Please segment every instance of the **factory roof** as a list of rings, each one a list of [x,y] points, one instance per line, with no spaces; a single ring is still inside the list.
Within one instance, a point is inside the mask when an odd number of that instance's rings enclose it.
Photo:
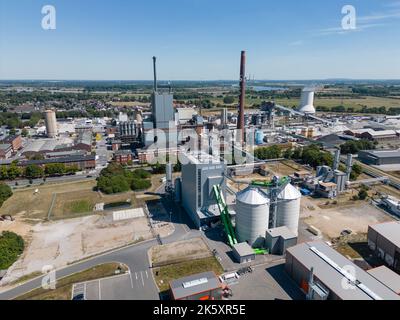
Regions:
[[[287,249],[287,253],[291,254],[302,265],[309,270],[314,269],[315,278],[322,282],[325,286],[342,300],[373,300],[377,299],[376,295],[380,298],[386,300],[400,300],[400,296],[396,295],[392,290],[383,284],[332,248],[322,241],[304,243]],[[351,288],[343,285],[346,279],[341,271],[344,267],[347,271],[350,267],[354,272],[355,278],[364,286],[351,286],[351,284],[346,282]],[[315,249],[324,255],[324,257],[314,251]],[[336,270],[335,266],[340,268]]]
[[[374,150],[360,151],[360,153],[366,153],[377,158],[385,158],[400,157],[400,149],[396,150]]]
[[[220,158],[209,154],[204,152],[181,152],[182,156],[187,158],[188,162],[192,163],[193,164],[223,164],[223,163]]]
[[[12,148],[11,144],[7,143],[5,144],[0,144],[0,150],[7,150]]]
[[[180,299],[200,293],[216,289],[221,287],[221,284],[214,272],[207,272],[203,273],[194,275],[171,281],[170,286],[174,299],[176,300]]]
[[[285,226],[281,226],[283,227],[280,227],[272,229],[268,229],[267,232],[272,238],[281,237],[286,240],[286,239],[290,239],[297,238],[296,234],[295,234],[289,229]]]
[[[381,224],[370,225],[369,227],[376,232],[386,239],[391,242],[399,248],[400,248],[400,221],[391,221],[393,222],[379,223]]]
[[[55,150],[58,146],[62,145],[64,146],[68,145],[72,145],[72,139],[65,137],[64,138],[52,139],[41,139],[29,140],[29,142],[26,146],[23,151],[23,153],[32,152],[36,152],[51,151]]]
[[[247,242],[242,242],[244,243],[239,243],[234,245],[233,248],[234,252],[235,250],[239,256],[242,257],[253,255],[255,254],[254,250],[251,247]]]
[[[21,163],[24,165],[39,165],[57,163],[70,163],[88,161],[93,161],[97,158],[93,155],[89,155],[85,156],[78,155],[76,156],[72,156],[59,158],[55,158],[40,160],[34,160],[22,161]]]
[[[388,287],[397,294],[400,295],[400,275],[399,275],[390,269],[385,266],[380,266],[382,267],[375,268],[368,271],[369,274]]]
[[[382,130],[378,131],[372,130],[368,130],[366,133],[370,134],[371,136],[376,137],[390,135],[396,135],[396,131],[394,130]]]

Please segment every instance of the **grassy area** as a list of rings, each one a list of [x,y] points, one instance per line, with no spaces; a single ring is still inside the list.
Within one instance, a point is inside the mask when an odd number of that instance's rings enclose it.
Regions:
[[[175,264],[159,268],[155,268],[153,271],[157,286],[161,292],[167,291],[169,288],[169,282],[173,280],[199,273],[210,271],[214,271],[218,275],[222,274],[224,270],[218,261],[215,257],[207,257],[209,258],[199,259],[193,260]]]
[[[115,272],[120,264],[114,263],[110,263],[97,266],[79,273],[77,273],[59,280],[57,283],[57,288],[54,290],[44,290],[43,288],[39,288],[32,291],[15,299],[17,300],[71,300],[72,288],[73,284],[98,279],[115,275]],[[125,266],[121,266],[124,271],[128,271]]]
[[[24,219],[46,219],[47,217],[48,211],[52,201],[52,195],[57,192],[57,199],[65,193],[74,192],[77,194],[81,194],[87,191],[91,192],[96,183],[95,181],[83,181],[78,182],[53,184],[47,184],[37,187],[18,190],[14,190],[14,193],[12,197],[6,201],[0,210],[0,214],[10,214],[14,216],[20,213]],[[36,189],[38,189],[39,193],[35,193]],[[53,215],[55,210],[55,208],[53,208]],[[69,200],[75,200],[74,198]]]
[[[93,209],[93,205],[87,200],[78,200],[66,204],[70,212],[74,214],[75,213],[84,213],[91,212]]]

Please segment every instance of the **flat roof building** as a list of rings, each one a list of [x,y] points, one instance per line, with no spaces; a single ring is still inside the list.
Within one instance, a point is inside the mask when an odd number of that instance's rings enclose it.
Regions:
[[[248,263],[255,260],[256,257],[255,252],[252,248],[247,242],[245,242],[236,244],[232,247],[233,251],[233,254],[237,262],[241,263]]]
[[[297,244],[297,235],[291,231],[285,226],[272,229],[268,229],[266,232],[266,247],[269,251],[270,254],[277,255],[284,255],[287,249]]]
[[[400,300],[399,296],[384,284],[343,256],[324,242],[320,241],[316,242],[303,243],[288,249],[286,253],[286,259],[285,270],[301,288],[306,294],[309,293],[310,285],[311,270],[313,270],[314,283],[318,283],[327,293],[327,299],[332,300]]]
[[[378,150],[360,151],[358,155],[358,159],[362,162],[366,164],[373,165],[381,165],[400,164],[400,149],[398,150]]]
[[[193,275],[179,279],[171,281],[170,286],[171,298],[174,300],[222,300],[222,287],[221,283],[217,277],[214,272],[207,272]]]
[[[390,269],[385,266],[381,266],[381,267],[376,268],[366,271],[375,278],[386,286],[388,287],[397,294],[400,295],[400,275],[396,273]]]
[[[390,267],[394,268],[396,270],[400,271],[400,221],[393,221],[369,226],[368,233],[368,245],[370,249]]]

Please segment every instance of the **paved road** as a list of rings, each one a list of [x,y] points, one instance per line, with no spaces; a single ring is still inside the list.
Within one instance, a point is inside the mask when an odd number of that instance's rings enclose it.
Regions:
[[[59,279],[70,275],[93,267],[100,264],[113,262],[124,263],[129,267],[131,274],[135,275],[136,274],[142,275],[147,273],[150,277],[146,277],[141,281],[135,281],[133,289],[135,295],[135,299],[142,300],[158,300],[159,298],[157,288],[151,276],[147,252],[151,247],[157,244],[156,240],[152,240],[147,242],[131,246],[84,261],[59,270],[56,273],[56,278]],[[0,300],[9,300],[28,292],[41,286],[42,281],[42,277],[40,277],[35,279],[3,293],[0,293]]]
[[[84,270],[88,269],[97,265],[111,262],[124,263],[129,267],[131,275],[131,287],[132,291],[125,293],[129,296],[134,297],[135,300],[159,300],[158,291],[153,278],[148,256],[148,250],[159,243],[154,239],[146,242],[116,250],[61,269],[56,272],[56,278],[59,279]],[[200,236],[202,234],[197,230],[190,230],[186,224],[186,216],[180,208],[163,200],[162,202],[168,212],[173,210],[174,214],[172,217],[175,229],[174,233],[167,237],[161,239],[163,243],[168,243]],[[42,281],[42,277],[40,277],[0,294],[0,300],[9,300],[28,292],[41,286]],[[162,192],[162,186],[159,190]]]

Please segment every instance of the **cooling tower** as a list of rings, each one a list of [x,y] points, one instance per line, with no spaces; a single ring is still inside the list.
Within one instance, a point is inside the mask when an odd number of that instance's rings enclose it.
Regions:
[[[304,88],[306,89],[303,89],[301,97],[301,103],[299,108],[298,111],[301,112],[308,114],[315,114],[316,112],[314,105],[314,89],[308,88]]]

